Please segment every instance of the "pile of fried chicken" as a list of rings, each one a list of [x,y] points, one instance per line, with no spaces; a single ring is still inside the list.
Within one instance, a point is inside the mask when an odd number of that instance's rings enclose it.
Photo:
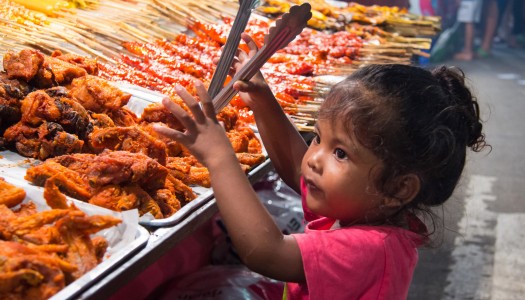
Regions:
[[[122,221],[111,216],[95,215],[89,216],[68,202],[65,197],[58,189],[53,178],[45,182],[44,197],[51,209],[38,212],[34,203],[30,202],[20,204],[25,199],[25,190],[8,183],[0,177],[0,299],[48,299],[69,284],[94,268],[103,260],[108,244],[103,236],[92,236],[101,230],[111,227]]]
[[[184,205],[196,197],[189,185],[211,186],[208,171],[180,144],[156,133],[151,126],[157,122],[180,131],[184,129],[178,120],[160,104],[150,104],[139,117],[125,106],[132,95],[123,92],[98,76],[98,66],[96,60],[71,54],[66,54],[56,51],[49,57],[34,49],[25,49],[17,53],[10,51],[3,56],[4,72],[0,72],[0,150],[5,149],[13,150],[24,156],[38,159],[44,162],[29,169],[25,178],[36,185],[43,185],[46,179],[55,176],[55,182],[64,193],[76,198],[119,211],[138,207],[140,214],[151,213],[156,219],[169,217]],[[251,129],[245,124],[239,121],[237,111],[232,107],[226,107],[217,117],[223,123],[241,164],[246,171],[265,160],[260,142]],[[186,109],[181,99],[171,99]]]

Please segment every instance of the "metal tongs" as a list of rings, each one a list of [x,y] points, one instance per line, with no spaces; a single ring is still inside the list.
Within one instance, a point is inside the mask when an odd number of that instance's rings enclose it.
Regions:
[[[289,44],[306,26],[308,21],[312,16],[310,4],[305,3],[299,6],[295,6],[291,7],[289,12],[283,15],[276,23],[274,27],[270,28],[269,32],[265,37],[265,43],[257,53],[239,70],[228,84],[212,99],[215,110],[218,114],[238,92],[233,87],[234,83],[239,80],[248,80],[252,78],[275,52]]]
[[[208,90],[209,95],[213,98],[216,96],[223,87],[224,82],[228,74],[238,47],[241,38],[241,34],[245,29],[248,21],[251,15],[251,11],[259,4],[259,0],[239,0],[240,6],[222,52],[211,81]]]

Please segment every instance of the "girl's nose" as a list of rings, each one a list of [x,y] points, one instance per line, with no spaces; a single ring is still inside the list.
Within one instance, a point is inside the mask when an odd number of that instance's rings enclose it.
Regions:
[[[322,156],[321,151],[312,151],[312,152],[309,156],[307,162],[307,164],[313,171],[320,172],[322,171]]]

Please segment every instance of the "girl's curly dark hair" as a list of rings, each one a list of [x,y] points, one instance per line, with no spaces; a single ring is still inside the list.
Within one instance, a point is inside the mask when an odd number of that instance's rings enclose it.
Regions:
[[[395,179],[404,174],[416,174],[420,180],[420,192],[405,208],[427,211],[429,207],[443,204],[452,194],[459,180],[465,164],[467,146],[478,153],[486,145],[477,101],[465,84],[465,75],[460,69],[443,66],[437,67],[429,71],[415,66],[389,64],[367,66],[358,70],[332,88],[319,112],[319,119],[336,121],[343,120],[348,128],[353,127],[355,135],[359,142],[369,149],[384,162],[384,166],[374,178],[377,187],[386,197],[395,197],[397,188]]]

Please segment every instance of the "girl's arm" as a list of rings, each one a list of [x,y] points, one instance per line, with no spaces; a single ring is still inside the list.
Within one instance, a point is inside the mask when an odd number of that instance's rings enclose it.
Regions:
[[[212,186],[219,210],[234,244],[242,260],[250,269],[269,277],[284,281],[303,282],[305,278],[300,251],[296,241],[292,236],[284,236],[258,198],[245,174],[242,170],[231,145],[221,125],[217,121],[212,103],[202,83],[196,81],[196,89],[201,101],[202,109],[193,97],[180,86],[175,87],[177,92],[189,107],[193,117],[173,102],[166,98],[163,103],[181,122],[186,129],[185,133],[162,126],[155,125],[155,130],[183,144],[209,169]]]
[[[300,194],[300,185],[301,165],[302,159],[308,147],[305,141],[296,128],[286,115],[276,99],[261,73],[259,72],[249,81],[245,82],[239,81],[234,84],[234,88],[239,90],[241,98],[253,111],[257,126],[266,150],[276,170],[282,179],[292,188]],[[248,54],[240,52],[238,56],[239,61],[235,68],[240,69],[258,50],[256,44],[249,35],[243,33],[242,38],[248,44],[250,51]]]

